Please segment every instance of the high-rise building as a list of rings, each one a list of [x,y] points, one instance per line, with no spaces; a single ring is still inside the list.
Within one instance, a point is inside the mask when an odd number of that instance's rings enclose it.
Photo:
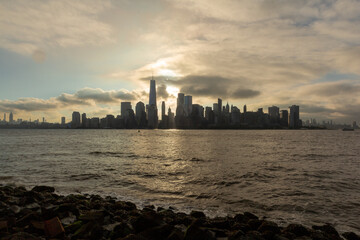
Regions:
[[[198,104],[193,104],[192,107],[192,112],[191,116],[195,116],[199,117],[204,118],[204,107]]]
[[[185,102],[184,106],[185,114],[186,116],[190,116],[192,111],[192,96],[188,95],[186,97],[185,95],[184,104]]]
[[[132,109],[131,102],[121,102],[121,116],[122,118],[126,118],[127,116],[128,109]]]
[[[13,114],[14,113],[10,112],[9,119],[9,123],[13,123],[14,119],[13,118]]]
[[[225,108],[225,112],[226,114],[230,113],[230,108],[228,102],[227,103]]]
[[[153,80],[150,80],[150,88],[149,101],[149,105],[156,105],[156,85],[155,80],[151,79]]]
[[[185,102],[184,98],[185,100],[184,93],[178,93],[177,104],[177,106],[182,105],[186,104],[185,103]]]
[[[148,127],[151,128],[157,128],[158,126],[158,112],[156,102],[156,84],[154,79],[150,80],[150,88],[149,101],[149,105],[147,106],[148,118]]]
[[[164,116],[166,115],[165,110],[166,112],[165,107],[165,101],[162,101],[161,111],[162,109],[161,114],[162,112],[162,120],[164,120]]]
[[[273,106],[268,108],[268,113],[270,117],[270,119],[277,120],[280,118],[279,108],[277,106]]]
[[[183,93],[178,93],[177,104],[176,112],[176,116],[180,117],[185,116],[185,111],[184,107],[185,103],[185,97]]]
[[[246,113],[247,111],[247,106],[245,104],[243,107],[243,112]]]
[[[218,115],[219,112],[218,103],[213,103],[213,111],[215,115]]]
[[[168,109],[168,120],[169,118],[168,122],[169,128],[174,128],[175,126],[175,117],[174,113],[172,113],[170,106]]]
[[[85,128],[86,128],[86,124],[87,120],[86,113],[84,113],[80,116],[82,116],[82,127]]]
[[[280,121],[281,125],[287,127],[288,125],[288,119],[289,119],[288,115],[288,111],[286,110],[281,110],[280,113]]]
[[[221,115],[222,113],[222,99],[218,98],[218,114]]]
[[[65,125],[66,118],[65,117],[61,117],[61,125]]]
[[[143,102],[139,101],[136,105],[135,110],[136,120],[139,128],[146,128],[147,126],[146,114],[145,105]]]
[[[6,113],[4,113],[4,117],[3,121],[6,122]]]
[[[289,128],[291,128],[295,129],[300,127],[299,110],[299,106],[295,105],[293,105],[289,107],[290,111],[289,120]]]
[[[71,127],[74,128],[79,128],[81,126],[80,117],[80,113],[78,112],[73,112],[72,117],[72,122]]]

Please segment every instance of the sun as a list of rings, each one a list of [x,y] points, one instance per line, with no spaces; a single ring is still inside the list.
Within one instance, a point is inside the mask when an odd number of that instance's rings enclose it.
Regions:
[[[177,96],[177,95],[180,91],[180,89],[176,87],[171,86],[167,86],[166,90],[170,95]]]

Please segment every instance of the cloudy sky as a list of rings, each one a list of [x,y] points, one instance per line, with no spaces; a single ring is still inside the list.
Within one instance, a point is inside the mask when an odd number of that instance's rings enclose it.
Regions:
[[[139,101],[148,102],[149,80],[153,72],[158,88],[158,102],[164,100],[173,108],[176,101],[175,95],[180,91],[193,96],[193,102],[209,106],[219,97],[239,107],[247,103],[248,111],[263,107],[266,113],[268,107],[274,105],[284,109],[293,104],[300,105],[301,118],[333,119],[338,122],[360,121],[360,0],[221,0],[152,0],[84,1],[0,0],[0,113],[14,112],[15,118],[32,119],[45,117],[48,121],[59,122],[62,115],[70,119],[72,111],[86,112],[89,117],[120,114],[120,101],[131,101],[133,106]]]

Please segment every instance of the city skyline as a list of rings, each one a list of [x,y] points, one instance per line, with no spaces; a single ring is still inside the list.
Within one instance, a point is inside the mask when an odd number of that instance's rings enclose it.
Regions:
[[[360,2],[353,0],[298,1],[294,2],[274,1],[194,1],[190,0],[178,1],[159,0],[155,1],[114,1],[100,2],[96,0],[74,2],[65,0],[60,2],[46,1],[0,1],[0,73],[0,113],[11,113],[24,119],[41,119],[45,116],[49,122],[58,122],[62,115],[70,117],[74,109],[80,109],[90,116],[102,116],[109,113],[117,114],[120,102],[148,101],[148,82],[153,76],[157,81],[157,109],[161,109],[161,102],[165,101],[172,109],[176,109],[177,93],[182,92],[196,97],[196,103],[205,106],[212,106],[214,99],[220,98],[239,106],[247,105],[249,109],[255,110],[262,107],[275,105],[282,109],[293,103],[300,105],[303,119],[332,120],[341,123],[350,123],[355,120],[360,121],[360,71],[360,33],[358,29],[360,22]]]
[[[303,127],[311,128],[315,127],[335,129],[345,127],[349,127],[355,129],[359,128],[355,120],[350,124],[336,124],[331,120],[327,122],[323,121],[322,125],[317,123],[316,119],[312,119],[304,121],[300,118],[300,106],[296,105],[289,106],[288,109],[281,109],[274,105],[268,108],[267,114],[262,108],[258,108],[257,111],[249,111],[245,103],[242,111],[236,106],[227,102],[224,106],[221,98],[218,98],[216,103],[213,103],[213,107],[203,106],[193,102],[193,96],[178,92],[175,112],[172,112],[171,107],[168,107],[168,111],[166,115],[166,105],[165,101],[161,101],[161,119],[160,121],[156,98],[157,94],[156,80],[152,76],[149,87],[149,99],[146,105],[141,101],[137,102],[134,108],[131,102],[120,102],[120,108],[119,115],[106,114],[106,118],[94,117],[88,118],[87,112],[81,113],[77,111],[72,112],[71,122],[66,123],[66,116],[61,116],[61,124],[55,123],[47,123],[44,116],[41,123],[38,119],[33,122],[20,119],[15,120],[12,111],[9,115],[9,122],[6,121],[6,112],[0,124],[6,127],[16,126],[23,128],[32,128],[36,127],[51,128],[89,128],[96,129],[100,128],[121,129],[172,129],[176,128],[181,129],[212,129],[221,128],[226,129],[230,128],[235,129],[299,129]]]

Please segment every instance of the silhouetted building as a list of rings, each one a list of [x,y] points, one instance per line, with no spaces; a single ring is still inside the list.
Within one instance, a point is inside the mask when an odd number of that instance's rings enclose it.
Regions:
[[[145,107],[144,103],[140,101],[136,105],[136,118],[137,124],[139,128],[145,128],[147,127],[147,123],[146,116]]]
[[[149,105],[155,105],[156,107],[156,84],[154,79],[153,79],[151,80],[150,81],[150,88],[149,101]]]
[[[280,115],[280,122],[281,126],[288,127],[288,118],[289,120],[288,111],[286,110],[281,110]]]
[[[185,116],[190,116],[192,111],[192,96],[188,95],[189,96],[185,96],[185,105],[184,103]]]
[[[14,121],[13,114],[14,113],[10,112],[9,119],[9,123],[13,123]]]
[[[295,105],[293,105],[289,107],[290,111],[289,120],[289,128],[296,129],[301,127],[301,125],[299,117],[299,106]]]
[[[6,113],[4,113],[4,116],[3,121],[6,122]]]
[[[243,107],[243,113],[246,113],[247,111],[247,106],[245,104]]]
[[[184,128],[186,119],[185,116],[185,97],[183,93],[178,93],[177,104],[176,112],[175,121],[176,128]]]
[[[280,117],[279,108],[277,106],[273,106],[268,108],[268,112],[269,116],[272,121],[276,121],[276,122],[278,121]]]
[[[222,113],[222,99],[218,98],[218,113],[220,117]]]
[[[79,128],[81,126],[80,113],[78,112],[73,112],[72,115],[72,120],[71,127],[74,128]]]
[[[125,119],[127,116],[127,111],[128,109],[132,109],[131,102],[121,102],[121,117],[123,117]]]
[[[153,80],[150,80],[150,90],[149,101],[149,105],[147,106],[148,120],[148,127],[153,129],[158,127],[158,114],[156,102],[156,87],[155,80],[151,79]]]
[[[173,128],[175,128],[175,117],[174,113],[172,113],[170,106],[168,109],[168,127],[172,129]]]
[[[235,106],[236,107],[231,107],[231,124],[234,125],[238,125],[240,124],[240,120],[241,114],[239,109]]]
[[[65,125],[66,123],[66,118],[65,117],[61,117],[61,125]]]
[[[203,106],[202,106],[198,104],[193,104],[192,107],[192,112],[195,112],[195,116],[196,115],[199,117],[204,118],[204,110]]]
[[[86,113],[84,113],[81,115],[82,119],[82,127],[85,128],[86,128],[86,121],[87,123]]]
[[[162,101],[161,111],[162,115],[162,121],[165,115],[166,115],[165,112],[165,101]]]

